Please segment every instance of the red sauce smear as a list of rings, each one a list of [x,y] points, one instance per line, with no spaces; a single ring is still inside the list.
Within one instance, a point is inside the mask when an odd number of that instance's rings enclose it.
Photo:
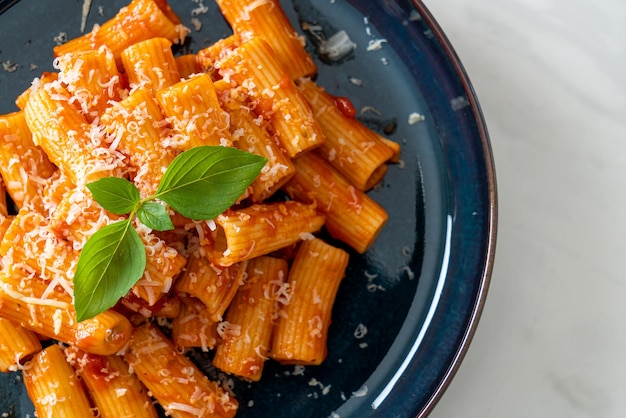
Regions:
[[[345,117],[350,118],[354,118],[356,115],[356,110],[353,105],[349,99],[344,97],[336,96],[334,99],[334,103],[337,108]]]

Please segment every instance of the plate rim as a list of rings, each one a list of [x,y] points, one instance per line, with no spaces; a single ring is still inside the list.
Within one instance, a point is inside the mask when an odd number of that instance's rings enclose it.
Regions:
[[[486,187],[488,199],[487,205],[487,241],[486,250],[482,263],[483,268],[480,274],[480,282],[478,292],[472,308],[470,318],[458,344],[452,360],[435,389],[418,412],[417,417],[425,417],[431,413],[443,396],[459,369],[466,355],[477,330],[485,305],[491,281],[495,259],[498,224],[498,199],[495,163],[490,139],[485,118],[476,93],[467,72],[451,42],[434,16],[422,0],[409,0],[418,12],[422,19],[431,30],[434,38],[436,38],[458,77],[469,104],[476,126],[484,160],[487,183]]]

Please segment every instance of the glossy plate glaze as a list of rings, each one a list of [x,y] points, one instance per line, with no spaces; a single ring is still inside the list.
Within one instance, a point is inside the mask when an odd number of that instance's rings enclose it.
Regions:
[[[309,38],[312,53],[319,60],[318,82],[334,94],[349,97],[365,123],[402,145],[401,163],[392,165],[384,181],[369,194],[390,212],[390,220],[372,249],[362,256],[352,253],[350,265],[337,297],[329,339],[329,355],[323,366],[302,368],[267,362],[262,381],[253,384],[223,377],[210,367],[210,355],[199,353],[192,357],[211,377],[227,379],[241,402],[239,417],[410,417],[426,415],[442,394],[458,367],[472,337],[486,296],[493,261],[496,230],[496,189],[493,162],[485,124],[467,75],[442,31],[422,2],[395,0],[350,1],[330,0],[294,0],[281,3],[296,27],[316,28]],[[0,113],[16,110],[12,100],[28,86],[31,80],[45,70],[52,70],[52,46],[62,36],[73,37],[80,35],[82,0],[64,0],[53,2],[22,0],[0,16]],[[231,33],[212,1],[171,0],[171,5],[192,30],[190,39],[178,52],[195,51]],[[10,417],[25,417],[34,410],[23,390],[19,374],[0,375],[0,412]],[[328,63],[320,60],[313,45],[343,29],[357,48],[340,62]],[[87,29],[108,19],[127,2],[94,0],[87,21]]]

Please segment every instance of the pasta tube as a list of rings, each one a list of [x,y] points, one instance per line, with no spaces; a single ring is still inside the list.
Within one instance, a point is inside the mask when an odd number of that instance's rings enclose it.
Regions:
[[[67,361],[64,353],[60,346],[55,344],[48,347],[39,353],[24,367],[23,376],[27,392],[34,405],[38,417],[92,417],[93,413],[85,390],[81,382],[77,377],[75,372]]]
[[[121,60],[127,76],[131,89],[142,87],[149,91],[153,96],[160,90],[170,86],[180,81],[180,76],[174,56],[171,47],[171,42],[164,38],[151,38],[131,45],[121,52]]]
[[[268,161],[251,185],[252,191],[250,197],[253,202],[261,202],[270,197],[295,174],[295,168],[291,160],[271,138],[264,125],[257,124],[258,120],[254,116],[249,109],[237,104],[231,104],[229,108],[233,136],[236,140],[236,147],[242,150],[265,157]]]
[[[380,136],[362,124],[352,115],[346,114],[338,104],[339,99],[330,95],[312,81],[304,78],[299,83],[299,88],[312,106],[316,117],[327,140],[316,150],[336,169],[360,190],[368,190],[380,181],[388,169],[386,163],[393,157],[394,151],[380,140]]]
[[[348,253],[330,245],[319,239],[315,238],[301,242],[289,274],[288,281],[293,290],[291,297],[279,316],[272,345],[271,357],[280,362],[319,365],[327,355],[326,343],[331,317],[331,311],[339,285],[344,276],[349,258]]]
[[[150,307],[154,305],[173,288],[174,280],[181,272],[188,260],[175,249],[166,244],[166,242],[144,228],[138,228],[139,235],[143,242],[146,249],[146,270],[140,279],[133,287],[131,292],[147,302]]]
[[[222,338],[218,345],[214,359],[213,364],[221,370],[257,382],[261,377],[264,363],[268,358],[273,326],[279,300],[283,290],[287,274],[287,262],[281,259],[263,256],[249,261],[247,269],[248,278],[245,284],[238,291],[226,315],[225,324],[218,325],[218,331],[222,329]]]
[[[123,79],[118,71],[114,56],[105,45],[95,50],[70,53],[57,58],[55,62],[60,71],[58,78],[66,87],[71,96],[70,102],[77,107],[90,123],[102,114],[108,105],[109,100],[119,101],[125,93],[125,87],[122,83]]]
[[[118,216],[103,209],[93,198],[87,187],[76,187],[64,194],[52,213],[49,220],[50,228],[56,235],[65,239],[71,243],[74,249],[78,250],[82,248],[89,237],[101,228],[120,218]]]
[[[34,144],[23,111],[0,116],[0,170],[6,189],[18,208],[27,207],[39,212],[43,212],[43,203],[41,199],[45,182],[55,172],[56,168],[49,160],[45,153]]]
[[[64,194],[52,213],[50,217],[50,229],[58,236],[70,242],[75,250],[80,250],[91,236],[101,228],[120,218],[120,217],[106,210],[95,201],[86,187],[76,187]]]
[[[72,290],[71,279],[77,263],[79,254],[67,241],[61,239],[50,229],[47,220],[40,214],[22,208],[13,219],[0,242],[0,255],[2,255],[2,262],[5,266],[18,267],[30,272],[34,272],[44,280],[63,287],[65,291],[71,294]]]
[[[203,145],[215,145],[232,146],[230,131],[230,115],[221,108],[213,82],[208,74],[201,74],[178,83],[157,93],[157,99],[164,113],[172,125],[174,130],[180,138],[176,140],[181,150]]]
[[[58,80],[58,72],[43,72],[39,78],[35,78],[29,87],[21,94],[17,97],[15,102],[17,107],[21,110],[24,110],[25,107],[31,92],[35,90],[45,84]]]
[[[0,318],[0,335],[2,335],[0,342],[0,372],[15,371],[21,367],[21,362],[41,350],[42,348],[40,341],[34,333],[4,318]]]
[[[253,37],[261,37],[267,41],[284,67],[288,70],[290,78],[294,80],[302,77],[314,75],[318,70],[312,58],[305,49],[305,41],[303,37],[299,36],[289,21],[280,5],[279,1],[275,0],[256,1],[252,0],[218,0],[217,2],[223,14],[235,32],[245,39]]]
[[[214,322],[221,321],[223,315],[233,298],[237,290],[244,280],[245,264],[234,264],[228,267],[222,268],[213,265],[208,258],[197,253],[193,253],[189,258],[185,271],[177,281],[175,287],[176,293],[192,296],[201,301],[205,305],[206,313],[209,319]]]
[[[132,326],[128,320],[120,314],[111,310],[102,313],[91,319],[77,323],[71,297],[66,293],[55,288],[54,284],[50,285],[39,279],[30,277],[25,273],[14,269],[9,272],[3,270],[3,275],[0,279],[0,316],[48,338],[75,345],[84,351],[96,354],[111,355],[122,349],[130,337]]]
[[[294,161],[296,168],[296,175],[285,185],[284,190],[294,199],[305,202],[316,203],[319,210],[326,215],[325,227],[333,237],[346,243],[360,253],[364,253],[371,245],[382,229],[388,218],[387,212],[371,198],[350,183],[327,162],[320,156],[313,153],[307,153]]]
[[[181,79],[186,79],[193,75],[198,74],[204,72],[196,54],[186,54],[184,55],[175,57],[175,60]]]
[[[174,345],[154,326],[147,324],[135,329],[124,357],[144,384],[165,410],[166,414],[178,418],[196,417],[211,418],[220,418],[233,417],[237,411],[238,402],[215,382],[211,381],[186,357],[178,352]]]
[[[65,351],[68,360],[80,377],[96,407],[101,418],[157,418],[158,414],[146,389],[136,376],[129,370],[129,366],[120,356],[103,356],[86,353],[73,347],[68,347]]]
[[[268,254],[297,242],[304,236],[318,231],[324,223],[324,216],[318,213],[314,205],[308,205],[293,201],[264,204],[256,204],[244,209],[229,210],[217,217],[215,221],[217,225],[213,247],[208,248],[209,257],[213,263],[223,266],[228,266],[241,261]]]
[[[71,180],[75,184],[85,184],[114,174],[118,168],[123,167],[124,163],[113,153],[108,148],[100,147],[98,142],[102,139],[98,130],[93,130],[91,126],[80,112],[70,104],[71,95],[56,82],[51,82],[31,92],[24,110],[26,121],[30,130],[33,134],[33,142],[44,150],[51,162],[60,168]]]
[[[101,119],[103,125],[110,138],[110,147],[120,152],[128,158],[128,166],[132,171],[133,181],[144,197],[154,193],[163,174],[175,156],[174,150],[164,142],[167,135],[166,127],[167,123],[156,101],[146,89],[140,88],[133,92],[126,98],[107,109]]]
[[[217,326],[218,323],[212,320],[208,311],[203,303],[197,299],[192,297],[181,297],[181,310],[178,316],[173,319],[172,324],[172,341],[176,347],[183,349],[193,347],[197,347],[206,352],[215,348],[218,339]]]
[[[293,158],[303,152],[319,146],[324,140],[324,136],[314,116],[309,104],[299,91],[294,83],[289,77],[281,63],[277,60],[274,53],[264,40],[260,38],[253,38],[240,46],[222,60],[215,64],[224,80],[233,80],[240,86],[249,98],[255,112],[269,120],[271,128],[280,144],[289,156]]]
[[[189,30],[181,25],[180,21],[171,10],[165,1],[141,0],[133,0],[129,5],[121,9],[113,18],[99,26],[94,27],[91,32],[71,40],[64,44],[54,47],[54,53],[56,57],[72,52],[87,51],[97,49],[105,44],[113,53],[117,61],[122,51],[131,45],[144,40],[156,37],[163,37],[174,43],[182,43]]]
[[[229,55],[237,48],[241,45],[241,39],[236,33],[225,38],[221,39],[205,48],[201,49],[197,54],[197,59],[203,71],[213,76],[217,76],[216,72],[215,63],[224,59]]]

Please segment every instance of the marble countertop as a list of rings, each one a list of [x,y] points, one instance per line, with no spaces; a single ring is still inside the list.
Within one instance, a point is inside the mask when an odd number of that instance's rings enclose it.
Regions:
[[[499,198],[499,228],[496,260],[487,302],[472,345],[454,380],[433,412],[432,418],[597,417],[626,417],[626,205],[626,3],[622,0],[431,0],[425,2],[450,39],[469,74],[483,108],[495,156]]]

